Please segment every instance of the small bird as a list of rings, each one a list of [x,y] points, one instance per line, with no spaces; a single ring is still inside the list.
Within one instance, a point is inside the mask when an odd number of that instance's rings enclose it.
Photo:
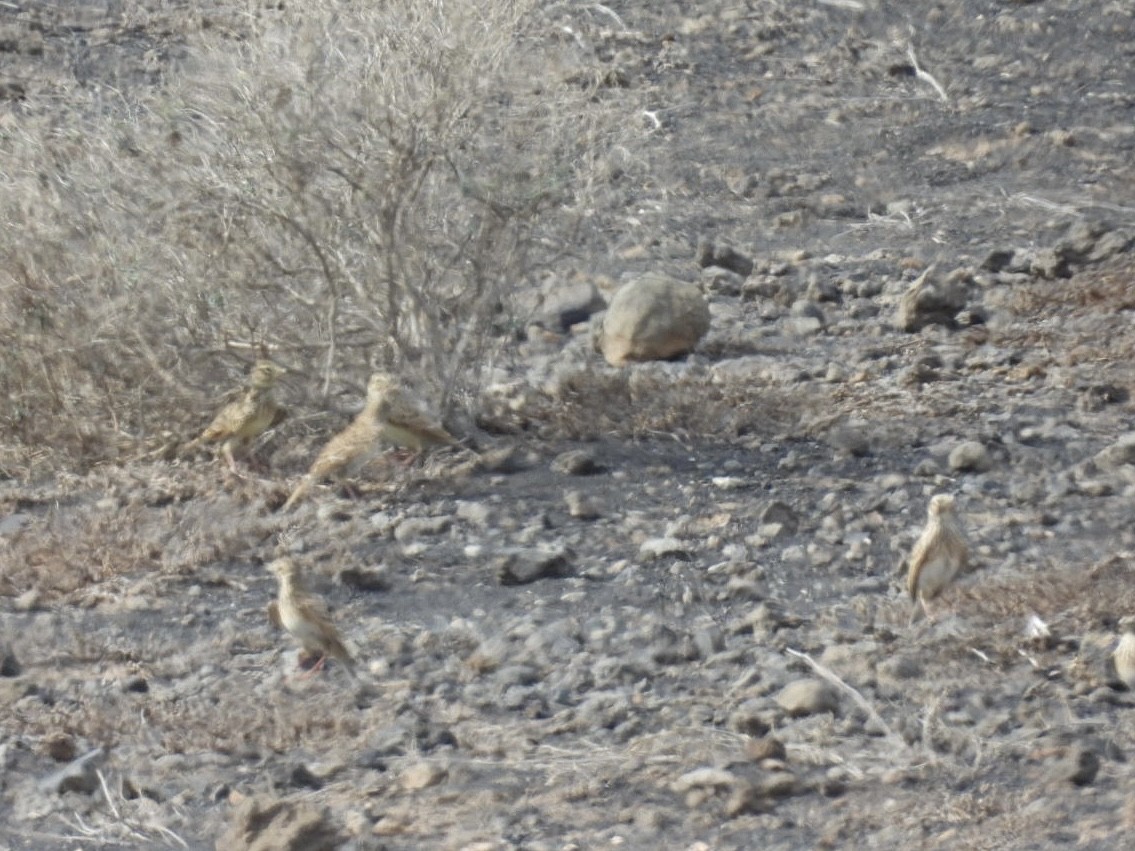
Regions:
[[[280,375],[284,372],[283,368],[268,360],[257,360],[252,369],[247,388],[239,398],[223,407],[201,435],[186,445],[185,451],[191,451],[206,443],[221,443],[220,453],[233,473],[239,475],[234,456],[234,449],[245,447],[265,431],[281,422],[286,415],[286,410],[276,402],[272,392]]]
[[[955,513],[955,501],[953,496],[941,494],[932,497],[929,504],[927,524],[911,553],[908,576],[908,588],[913,604],[910,620],[912,625],[918,617],[920,608],[930,618],[928,601],[938,595],[966,570],[969,559],[969,549]]]
[[[281,510],[287,511],[304,497],[313,485],[326,478],[356,474],[378,453],[381,428],[378,419],[378,410],[385,385],[385,377],[375,374],[368,383],[366,402],[363,409],[348,426],[331,438],[318,455],[305,475],[284,504]]]
[[[1113,654],[1114,665],[1119,678],[1129,690],[1135,691],[1135,616],[1125,616],[1118,621],[1123,633]]]
[[[281,511],[287,511],[304,497],[313,485],[326,478],[355,475],[380,451],[380,442],[385,441],[421,451],[426,446],[457,443],[455,439],[442,427],[431,420],[414,405],[388,375],[380,372],[373,374],[368,383],[365,407],[346,428],[331,438],[282,507]]]
[[[326,604],[307,589],[296,563],[291,558],[279,558],[269,564],[269,570],[279,578],[279,591],[275,606],[269,606],[269,620],[281,626],[298,641],[305,653],[319,654],[319,658],[311,671],[321,670],[328,656],[340,662],[352,677],[358,677],[355,670],[356,662],[343,643],[339,633],[332,622]]]
[[[423,407],[389,376],[382,373],[374,373],[368,391],[373,388],[378,397],[376,415],[381,427],[381,436],[384,441],[420,453],[426,448],[442,445],[454,445],[458,442],[443,426],[424,411]]]

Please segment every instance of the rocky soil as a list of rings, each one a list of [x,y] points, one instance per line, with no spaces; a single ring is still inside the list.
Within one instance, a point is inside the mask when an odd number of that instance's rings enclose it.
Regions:
[[[581,247],[580,277],[602,290],[647,271],[701,283],[713,324],[695,353],[681,362],[609,368],[592,349],[585,322],[560,335],[554,314],[517,346],[517,367],[497,375],[485,398],[486,464],[443,451],[415,469],[381,466],[355,497],[327,488],[287,517],[276,511],[311,447],[261,446],[272,470],[237,481],[204,464],[143,462],[2,485],[0,531],[0,848],[380,849],[763,848],[1118,848],[1135,827],[1135,696],[1117,682],[1109,660],[1119,617],[1135,612],[1135,435],[1131,428],[1135,297],[1135,9],[1109,0],[1018,2],[624,2],[555,10],[548,38],[579,37],[581,61],[647,101],[648,181],[624,188]],[[164,2],[136,20],[116,4],[0,3],[0,92],[15,103],[91,75],[143,85],[193,43],[179,16],[201,10]],[[336,667],[305,676],[292,645],[264,615],[276,587],[263,565],[282,549],[303,563],[363,665],[360,683]],[[942,598],[936,620],[909,626],[902,562],[935,492],[956,493],[976,569]]]

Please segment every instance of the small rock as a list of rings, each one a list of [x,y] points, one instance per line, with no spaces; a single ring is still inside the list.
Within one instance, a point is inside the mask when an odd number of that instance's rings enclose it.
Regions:
[[[529,462],[515,447],[508,446],[482,451],[477,459],[477,466],[482,470],[489,473],[508,474],[519,472],[526,468]]]
[[[951,451],[948,458],[949,468],[961,472],[985,472],[992,468],[993,464],[986,447],[978,441],[967,441],[960,444]]]
[[[682,775],[673,782],[671,786],[673,791],[680,793],[699,788],[723,789],[733,786],[737,779],[734,774],[725,769],[710,767],[703,767],[688,772]]]
[[[715,654],[725,649],[725,638],[721,629],[716,626],[712,626],[693,632],[693,645],[701,659],[706,659]]]
[[[593,520],[602,517],[602,512],[597,501],[576,490],[566,492],[565,498],[570,517],[582,520]]]
[[[780,524],[790,535],[797,533],[799,526],[799,516],[789,505],[780,501],[773,501],[764,506],[760,513],[759,518],[761,524]]]
[[[766,735],[771,728],[772,722],[768,708],[763,702],[755,700],[745,700],[729,715],[728,726],[735,731],[746,735],[759,737]],[[746,742],[746,754],[749,754],[749,746],[755,742]],[[758,738],[758,742],[764,740]]]
[[[871,453],[870,440],[864,430],[853,426],[841,425],[833,428],[826,434],[826,440],[829,446],[841,453],[851,457],[868,457]]]
[[[148,682],[145,677],[138,675],[127,678],[122,684],[122,690],[127,693],[135,693],[144,694],[149,692],[149,687]]]
[[[51,759],[57,762],[69,762],[75,759],[76,753],[76,744],[74,739],[71,735],[61,732],[55,732],[47,736],[42,743],[44,750]]]
[[[898,680],[911,680],[918,679],[923,676],[924,668],[916,656],[903,654],[889,657],[879,665],[879,674]]]
[[[308,766],[302,763],[294,764],[288,771],[285,785],[290,787],[312,789],[314,790],[322,788],[324,784],[322,779],[315,774]]]
[[[784,744],[777,738],[767,735],[760,738],[752,739],[745,742],[744,747],[745,756],[754,761],[759,763],[765,760],[773,760],[784,761],[786,757],[786,750]]]
[[[1096,454],[1093,459],[1101,468],[1112,469],[1131,464],[1135,464],[1135,432],[1129,432],[1120,436],[1115,443]]]
[[[688,545],[673,537],[647,539],[640,545],[639,552],[642,557],[655,560],[666,557],[689,558],[690,552]]]
[[[436,517],[409,518],[398,524],[394,531],[394,536],[396,540],[403,543],[415,540],[419,538],[439,535],[447,531],[452,525],[452,518],[445,516],[434,516]]]
[[[337,577],[338,581],[351,590],[362,592],[384,592],[390,589],[389,577],[384,569],[344,568],[338,572]]]
[[[898,329],[909,333],[917,332],[928,325],[934,324],[955,327],[955,317],[966,305],[967,295],[964,288],[959,283],[933,282],[928,278],[935,267],[931,266],[908,289],[901,298],[895,320],[895,324]]]
[[[1068,748],[1063,757],[1055,762],[1049,770],[1049,775],[1053,780],[1071,783],[1078,786],[1086,786],[1092,784],[1096,777],[1100,766],[1099,756],[1093,751],[1079,746],[1073,746]]]
[[[0,677],[11,678],[18,677],[22,671],[22,667],[18,661],[14,651],[10,645],[4,644],[0,649]]]
[[[553,472],[569,475],[580,476],[593,475],[604,471],[604,467],[598,462],[593,452],[582,449],[563,452],[552,461],[551,468]]]
[[[835,688],[825,681],[814,679],[800,679],[787,684],[776,696],[776,703],[792,717],[799,717],[827,712],[835,713],[839,707],[839,695]]]
[[[0,519],[0,536],[7,536],[19,531],[19,530],[33,519],[33,515],[22,512],[14,512]]]
[[[549,327],[565,332],[570,330],[572,326],[588,320],[591,315],[605,309],[607,305],[594,282],[585,280],[565,283],[554,282],[544,288],[542,303],[540,309],[540,319]]]
[[[733,247],[726,245],[717,245],[708,240],[701,240],[697,248],[697,263],[700,267],[705,268],[716,266],[733,272],[742,278],[746,278],[752,273],[754,266],[753,260],[749,257],[736,251]]]
[[[100,786],[96,772],[97,765],[104,757],[103,748],[96,748],[71,762],[66,766],[42,779],[38,785],[41,792],[60,794],[71,792],[90,794],[96,791]]]
[[[404,790],[411,791],[425,789],[438,785],[448,778],[448,771],[442,766],[427,762],[419,762],[405,769],[400,776],[400,782]]]
[[[736,818],[743,815],[766,813],[772,809],[772,802],[764,795],[758,787],[750,783],[742,782],[734,787],[724,806],[724,814],[729,818]]]
[[[791,316],[783,319],[781,323],[782,329],[786,336],[797,337],[809,337],[818,335],[825,328],[822,320],[815,317],[805,316]]]
[[[500,552],[493,561],[493,569],[499,583],[504,586],[513,586],[527,584],[546,578],[560,578],[572,574],[567,550],[514,549]]]
[[[41,596],[38,588],[31,588],[15,597],[12,604],[15,611],[26,612],[34,611],[39,608],[41,600]]]
[[[773,771],[762,779],[758,786],[761,796],[767,798],[783,798],[797,794],[800,789],[799,781],[791,771]]]
[[[1100,385],[1093,385],[1084,390],[1078,401],[1078,407],[1084,412],[1097,412],[1101,410],[1107,405],[1124,403],[1129,400],[1129,394],[1126,389],[1117,385],[1104,384]]]

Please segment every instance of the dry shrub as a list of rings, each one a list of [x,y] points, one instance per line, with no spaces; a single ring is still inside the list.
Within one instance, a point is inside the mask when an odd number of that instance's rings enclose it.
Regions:
[[[74,88],[49,103],[27,102],[0,127],[0,386],[11,402],[0,415],[0,436],[20,450],[0,458],[6,474],[26,476],[63,458],[86,461],[120,457],[163,442],[163,429],[189,431],[213,392],[238,380],[263,346],[292,371],[292,401],[324,403],[334,393],[358,394],[368,370],[379,363],[406,372],[443,411],[460,399],[508,335],[511,293],[569,249],[596,193],[621,174],[605,164],[623,125],[600,78],[586,85],[566,70],[578,61],[582,41],[554,40],[535,0],[445,4],[398,1],[350,4],[320,0],[262,13],[239,35],[229,28],[205,28],[194,35],[184,61],[159,89]]]

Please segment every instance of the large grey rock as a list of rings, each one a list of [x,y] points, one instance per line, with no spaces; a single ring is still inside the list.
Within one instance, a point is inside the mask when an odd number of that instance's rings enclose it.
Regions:
[[[709,329],[710,313],[705,299],[695,286],[653,272],[625,285],[616,293],[603,317],[596,341],[596,347],[610,364],[618,366],[637,361],[664,360],[690,353]]]

